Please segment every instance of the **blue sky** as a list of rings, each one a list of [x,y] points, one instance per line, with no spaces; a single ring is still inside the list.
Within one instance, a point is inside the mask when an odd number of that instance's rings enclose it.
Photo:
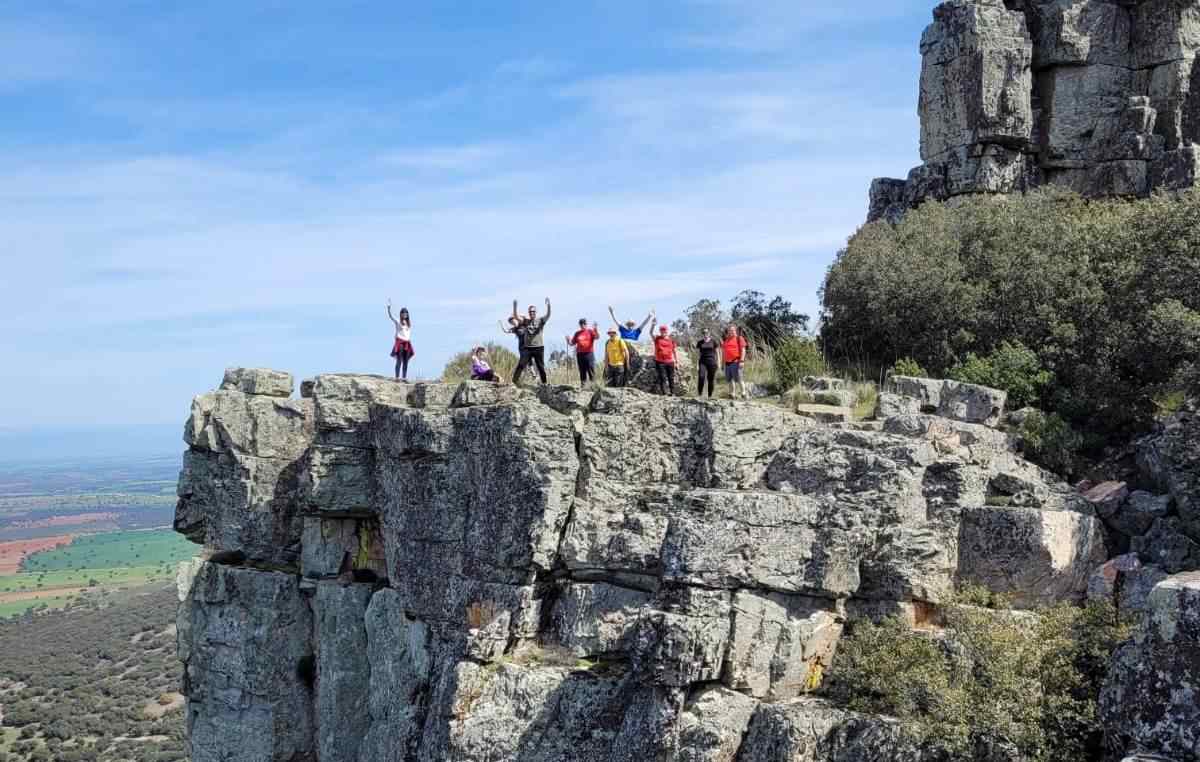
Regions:
[[[745,287],[780,294],[815,315],[819,282],[833,255],[865,217],[867,185],[874,176],[901,176],[917,162],[918,39],[934,3],[884,0],[831,3],[808,0],[608,0],[593,2],[155,2],[47,2],[0,4],[0,240],[5,272],[0,288],[4,359],[0,379],[0,428],[183,422],[191,395],[213,387],[230,364],[278,367],[302,377],[325,371],[390,372],[387,297],[413,311],[416,372],[435,376],[451,353],[496,336],[495,324],[512,303],[555,303],[551,335],[566,334],[580,316],[603,320],[607,303],[639,318],[653,305],[665,321],[701,297],[728,298]]]

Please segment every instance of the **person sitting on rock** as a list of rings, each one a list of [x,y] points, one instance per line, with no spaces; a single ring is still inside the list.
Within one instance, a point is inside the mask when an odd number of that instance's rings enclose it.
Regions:
[[[475,381],[481,381],[497,383],[501,382],[500,377],[496,375],[487,360],[487,349],[483,346],[476,346],[472,351],[472,366],[471,379]]]
[[[393,317],[392,312],[392,303],[390,298],[387,303],[387,315],[394,325],[395,333],[391,356],[395,358],[395,380],[407,383],[407,373],[409,362],[415,354],[411,338],[411,321],[409,312],[405,306],[400,309],[399,318]]]
[[[675,365],[677,357],[677,348],[675,342],[670,338],[668,326],[664,325],[659,328],[659,334],[653,338],[655,352],[656,374],[655,390],[659,393],[667,393],[671,396],[675,396]]]
[[[531,364],[535,365],[541,384],[546,384],[547,376],[545,368],[544,329],[551,315],[551,306],[549,298],[545,298],[546,312],[545,316],[539,318],[536,307],[531,304],[528,308],[528,319],[523,323],[524,341],[518,364],[514,373],[513,384],[518,384],[521,376],[526,368]],[[517,318],[517,301],[514,299],[512,317]]]
[[[606,382],[609,387],[624,387],[626,383],[630,356],[626,341],[619,337],[617,328],[610,328],[607,333],[609,337],[605,345],[606,371]]]
[[[580,318],[579,323],[579,329],[573,336],[567,337],[568,345],[575,347],[581,388],[588,382],[594,380],[595,376],[594,342],[599,339],[598,327],[594,321],[589,328],[585,318]]]
[[[731,325],[727,328],[722,347],[722,352],[724,364],[726,381],[730,386],[730,398],[746,397],[745,385],[742,379],[741,371],[748,349],[748,342],[735,325]]]

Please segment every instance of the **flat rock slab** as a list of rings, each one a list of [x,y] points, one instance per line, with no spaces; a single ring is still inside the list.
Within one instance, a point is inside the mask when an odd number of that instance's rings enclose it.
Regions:
[[[853,410],[848,407],[822,404],[798,404],[795,412],[800,416],[812,419],[824,424],[847,423],[853,420]]]

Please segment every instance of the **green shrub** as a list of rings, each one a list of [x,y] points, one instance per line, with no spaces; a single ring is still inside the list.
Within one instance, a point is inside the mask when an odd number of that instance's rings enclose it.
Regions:
[[[910,357],[904,357],[897,360],[892,366],[890,375],[904,376],[909,377],[928,377],[929,375],[925,368],[915,360]]]
[[[1042,612],[1037,620],[962,606],[949,606],[944,612],[947,634],[945,640],[909,630],[897,617],[877,625],[859,621],[843,639],[827,685],[829,695],[855,710],[896,716],[915,739],[941,748],[949,759],[970,760],[980,748],[1002,746],[1015,750],[1021,759],[1078,762],[1100,758],[1101,727],[1096,715],[1096,704],[1109,656],[1128,635],[1128,627],[1119,622],[1111,603],[1094,603],[1085,608],[1062,605]]]
[[[803,377],[822,375],[826,372],[826,366],[820,350],[813,340],[792,338],[785,341],[772,350],[772,362],[777,389],[792,389]]]
[[[1032,411],[1022,423],[1018,431],[1025,457],[1050,470],[1068,477],[1074,474],[1078,461],[1079,453],[1084,443],[1083,437],[1057,413],[1047,415],[1039,411]]]
[[[877,221],[861,228],[838,255],[822,286],[822,346],[831,363],[864,361],[881,367],[896,357],[910,357],[938,376],[967,361],[969,353],[986,358],[1005,342],[1033,350],[1041,367],[1055,376],[1052,390],[1042,390],[1039,406],[1058,414],[1084,433],[1101,435],[1098,444],[1128,437],[1131,428],[1148,426],[1155,418],[1154,397],[1182,383],[1193,383],[1200,354],[1200,192],[1135,200],[1087,201],[1057,191],[998,198],[968,199],[952,206],[930,202],[911,212],[897,225]]]
[[[1044,391],[1053,381],[1053,374],[1042,366],[1037,355],[1019,342],[1005,342],[985,358],[969,352],[964,361],[952,367],[948,373],[949,378],[968,383],[979,384],[1008,392],[1008,407],[1014,410],[1038,404]]]

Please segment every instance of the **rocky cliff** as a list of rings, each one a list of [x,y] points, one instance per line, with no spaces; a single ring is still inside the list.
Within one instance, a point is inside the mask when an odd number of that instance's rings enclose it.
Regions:
[[[919,97],[921,166],[912,170],[906,180],[880,179],[872,183],[869,219],[896,218],[924,200],[945,200],[966,194],[1019,192],[1043,185],[1063,186],[1089,196],[1144,196],[1153,191],[1189,188],[1197,183],[1200,130],[1200,76],[1195,57],[1200,47],[1200,7],[1192,0],[948,0],[937,7],[920,43],[923,61]]]
[[[767,404],[656,398],[635,390],[519,389],[474,383],[401,385],[380,377],[325,375],[304,384],[297,400],[287,373],[241,369],[228,371],[220,389],[195,398],[186,428],[176,527],[206,549],[181,579],[180,635],[192,762],[378,762],[412,760],[816,760],[918,757],[888,720],[855,715],[813,697],[848,621],[894,614],[927,626],[958,584],[972,582],[1012,594],[1022,607],[1084,596],[1106,554],[1106,525],[1093,500],[1122,513],[1128,496],[1108,490],[1091,501],[1012,453],[1007,435],[986,424],[998,421],[1004,396],[977,386],[900,379],[882,401],[880,422],[826,425]],[[1151,651],[1172,665],[1195,656],[1190,618],[1129,646],[1133,675],[1113,682],[1114,706],[1156,689],[1143,657]],[[1122,714],[1130,748],[1156,748],[1175,709],[1167,706],[1154,729]],[[1167,612],[1192,582],[1175,576],[1151,609]],[[1123,565],[1112,582],[1130,588],[1145,575]],[[1159,463],[1180,456],[1180,446],[1156,452]]]

